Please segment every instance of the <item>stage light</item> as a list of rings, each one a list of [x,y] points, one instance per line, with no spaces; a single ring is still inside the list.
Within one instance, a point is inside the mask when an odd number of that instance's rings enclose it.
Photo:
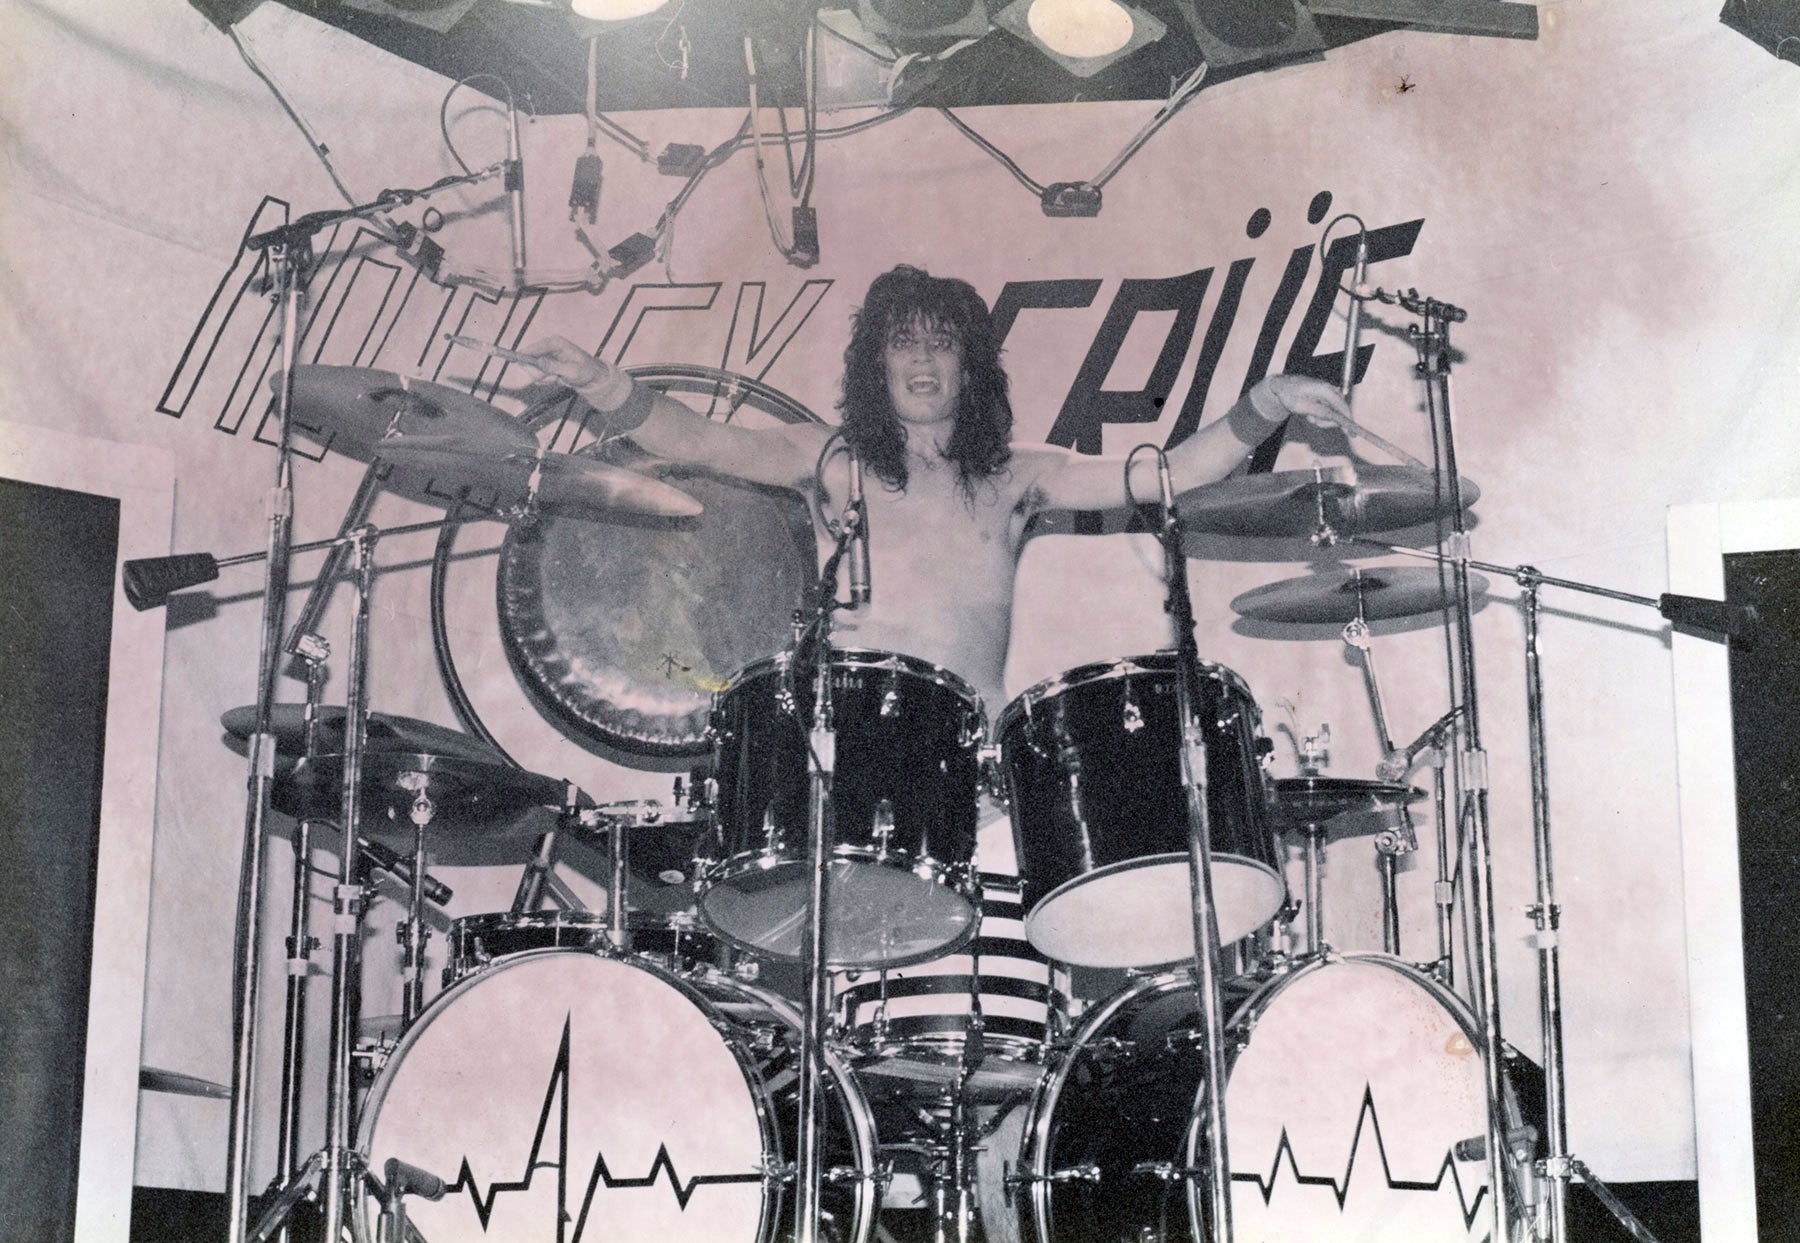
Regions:
[[[938,51],[962,39],[979,39],[991,29],[984,0],[856,0],[855,11],[857,19],[866,30],[896,48],[907,51]]]
[[[1015,0],[993,18],[998,26],[1033,46],[1077,77],[1089,77],[1164,36],[1167,27],[1149,12],[1118,0]]]

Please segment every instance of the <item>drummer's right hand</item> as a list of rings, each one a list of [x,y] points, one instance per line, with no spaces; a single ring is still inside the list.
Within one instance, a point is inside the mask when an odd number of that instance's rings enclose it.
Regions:
[[[534,360],[530,365],[547,378],[563,383],[577,390],[601,411],[617,409],[630,395],[633,383],[629,374],[619,368],[604,362],[563,336],[551,336],[524,346],[520,353],[529,354]]]

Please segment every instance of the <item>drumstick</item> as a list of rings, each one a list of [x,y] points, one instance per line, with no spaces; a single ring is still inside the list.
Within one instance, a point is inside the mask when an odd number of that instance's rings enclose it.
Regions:
[[[539,357],[485,342],[475,338],[457,334],[445,333],[445,339],[451,343],[480,351],[503,360],[536,366]]]

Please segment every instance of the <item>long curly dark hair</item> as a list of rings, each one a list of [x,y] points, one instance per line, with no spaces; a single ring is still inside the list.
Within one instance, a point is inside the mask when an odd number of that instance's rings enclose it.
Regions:
[[[890,489],[903,489],[910,480],[906,457],[907,433],[890,400],[884,350],[895,331],[914,325],[951,334],[961,343],[964,375],[959,404],[944,455],[957,466],[959,486],[972,500],[976,483],[999,473],[1009,461],[1013,416],[1008,396],[1008,379],[1000,364],[1000,350],[989,308],[971,285],[956,278],[933,277],[917,267],[902,265],[874,279],[855,318],[847,350],[841,402],[843,437],[864,462]]]

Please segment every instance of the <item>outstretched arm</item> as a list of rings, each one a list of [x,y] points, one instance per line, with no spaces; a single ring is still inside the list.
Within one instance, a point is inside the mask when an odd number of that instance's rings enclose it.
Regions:
[[[1260,443],[1295,414],[1329,426],[1349,417],[1348,409],[1336,389],[1320,380],[1302,376],[1276,375],[1257,383],[1225,416],[1205,426],[1167,452],[1171,478],[1176,493],[1222,479]],[[1132,463],[1129,491],[1125,479],[1125,459],[1117,457],[1070,456],[1050,464],[1035,482],[1036,508],[1058,510],[1106,510],[1155,499],[1159,493],[1154,457],[1144,452]]]
[[[552,337],[534,342],[520,351],[536,359],[531,365],[544,376],[567,385],[592,406],[613,430],[625,433],[642,449],[662,458],[698,466],[754,483],[803,489],[810,481],[817,456],[831,430],[812,424],[750,429],[714,421],[636,381],[624,370],[600,360],[564,337]]]

